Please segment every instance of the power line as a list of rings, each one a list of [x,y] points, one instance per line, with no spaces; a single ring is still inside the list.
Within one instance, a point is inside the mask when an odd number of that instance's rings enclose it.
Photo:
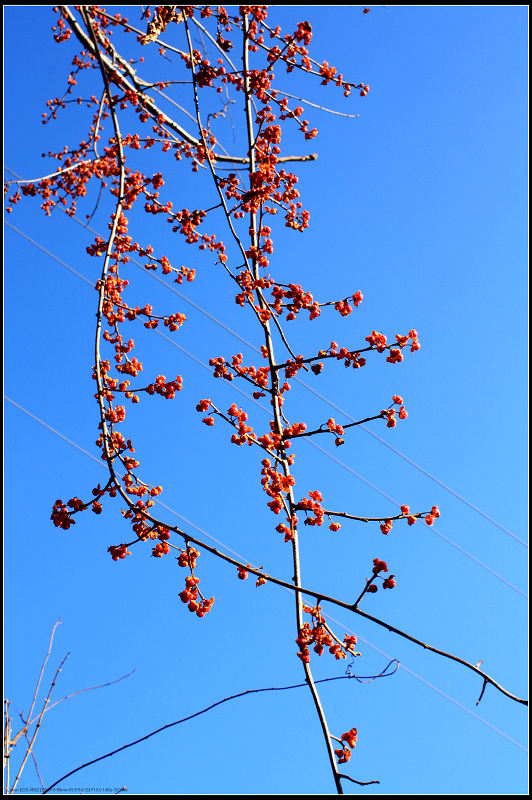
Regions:
[[[462,710],[494,731],[522,750],[528,752],[523,745],[472,711],[406,666],[399,662],[399,667],[416,679]],[[90,458],[104,468],[106,466],[101,459],[97,458],[79,445],[13,400],[4,394],[4,399],[35,421]],[[172,513],[206,537],[219,545],[245,563],[249,563],[243,555],[233,550],[198,526],[187,519],[170,507],[156,499],[157,503]],[[348,634],[354,635],[376,652],[391,660],[392,657],[359,635],[355,634],[342,623],[328,614],[323,614],[326,618],[345,629]],[[290,589],[283,587],[287,591],[291,593]]]
[[[529,750],[519,742],[508,735],[493,725],[440,689],[403,664],[402,662],[398,662],[401,669],[443,697],[474,718],[478,720],[519,748],[525,752]],[[324,614],[329,620],[344,628],[347,634],[356,635],[357,639],[370,647],[375,651],[386,658],[392,659],[382,650],[369,642],[357,633],[355,634],[332,616]]]
[[[526,599],[528,599],[528,595],[512,583],[474,556],[448,537],[443,534],[432,524],[431,531],[435,534],[470,559],[479,566],[507,585]],[[356,472],[349,466],[332,454],[326,451],[314,442],[309,443],[318,449],[345,469],[372,488],[384,497],[392,502],[396,505],[400,505],[399,501],[393,498],[378,487]]]
[[[4,395],[4,399],[35,421],[90,458],[100,466],[106,468],[106,463],[101,460],[54,428],[19,404],[6,395]],[[183,521],[202,533],[202,534],[240,559],[244,558],[243,556],[230,548],[222,542],[209,534],[181,515],[173,509],[156,498],[155,502],[178,517]]]
[[[525,598],[528,598],[527,594],[465,549],[443,534],[433,525],[431,530],[440,538],[452,546],[479,566]],[[377,492],[395,505],[400,506],[399,501],[393,498],[381,489],[358,473],[352,468],[314,442],[307,440],[309,444]],[[85,282],[92,287],[92,283],[86,278],[37,242],[18,229],[10,223],[5,223],[16,232]],[[210,372],[210,367],[204,362],[157,329],[155,333],[185,354],[188,357],[206,369]],[[251,401],[269,415],[269,410],[255,399],[251,398],[237,386],[231,387],[244,396],[248,402]],[[156,276],[163,285],[168,285]],[[173,287],[167,287],[175,291]],[[225,328],[230,332],[230,328]],[[311,387],[307,387],[312,391]]]
[[[380,437],[365,425],[360,425],[359,427],[438,485],[509,536],[524,547],[528,548],[528,543],[523,540],[461,495],[409,457]],[[150,277],[158,281],[211,320],[256,352],[260,352],[258,348],[183,294],[156,275],[150,271]],[[350,414],[342,409],[329,399],[299,378],[295,377],[294,380],[331,407],[353,422],[356,421]],[[69,217],[92,233],[98,236],[98,232],[87,224],[75,217]],[[129,260],[145,272],[146,271],[141,263],[132,258]],[[6,170],[16,177],[21,177],[5,165]],[[6,222],[11,228],[15,227]]]
[[[403,453],[394,447],[365,425],[359,425],[362,429],[415,468],[455,497],[461,501],[523,546],[528,548],[528,543],[523,540],[501,524],[488,515],[472,503],[422,467]],[[310,391],[340,413],[344,415],[352,421],[356,421],[349,414],[331,401],[312,387],[302,381],[299,381]]]
[[[93,288],[94,284],[81,273],[73,268],[60,258],[30,237],[22,231],[7,221],[3,223],[13,230],[19,235],[24,238],[72,273]]]
[[[430,530],[444,541],[452,546],[479,566],[525,598],[528,599],[528,595],[512,583],[462,547],[439,531],[433,524]],[[358,473],[351,467],[310,439],[306,439],[308,444],[318,450],[327,457],[332,460],[392,503],[397,506],[401,505],[399,501],[389,495],[377,486]],[[209,366],[169,337],[157,330],[156,331],[159,335],[190,358],[211,372],[212,370]],[[247,393],[237,386],[232,386],[232,390],[235,390],[245,397],[247,401],[253,403],[266,413],[270,413],[268,409],[256,400],[249,397]]]
[[[438,537],[449,544],[476,564],[512,589],[523,597],[528,598],[527,594],[464,548],[442,533],[433,525],[432,530]],[[377,486],[369,481],[345,463],[314,442],[307,440],[309,444],[377,492],[395,505],[401,505],[399,501],[389,495]],[[85,276],[78,272],[33,239],[8,222],[7,225],[34,245],[86,283],[92,287],[92,283]],[[180,345],[168,336],[157,329],[154,332],[211,373],[211,368],[203,361]],[[247,401],[251,401],[263,411],[269,415],[268,409],[237,386],[232,386],[235,390],[245,397]],[[161,283],[166,284],[158,278]]]

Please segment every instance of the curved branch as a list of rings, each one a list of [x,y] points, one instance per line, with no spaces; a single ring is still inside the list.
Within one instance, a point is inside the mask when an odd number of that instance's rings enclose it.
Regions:
[[[227,702],[250,694],[277,691],[283,691],[306,687],[308,683],[304,682],[302,683],[276,687],[266,687],[247,690],[227,697],[214,703],[195,713],[183,718],[167,724],[139,738],[103,755],[85,763],[72,770],[57,780],[43,791],[43,795],[49,792],[60,783],[72,775],[91,765],[110,757],[126,749],[142,742],[163,731],[195,718]],[[352,675],[343,675],[341,676],[332,677],[317,680],[316,683],[321,683],[339,680],[349,680],[357,677]],[[369,679],[375,679],[381,677],[389,677],[386,673],[387,666],[380,674],[373,676],[369,676]],[[359,783],[348,776],[342,775],[344,777]],[[378,781],[371,781],[367,783],[378,783]],[[362,782],[361,785],[369,785]]]

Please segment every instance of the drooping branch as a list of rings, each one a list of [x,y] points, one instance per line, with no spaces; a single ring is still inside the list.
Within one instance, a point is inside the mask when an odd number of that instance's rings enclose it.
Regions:
[[[361,95],[370,87],[344,82],[326,62],[321,65],[307,58],[306,48],[295,43],[310,40],[310,25],[301,22],[295,35],[278,39],[282,47],[265,47],[256,35],[266,7],[241,7],[240,16],[231,18],[242,38],[242,68],[237,69],[226,55],[232,74],[214,68],[202,54],[193,49],[188,17],[194,21],[221,54],[233,46],[221,34],[222,29],[230,30],[229,18],[222,6],[213,14],[218,22],[218,35],[215,40],[194,17],[195,7],[159,7],[146,35],[117,17],[112,17],[97,7],[76,7],[86,31],[66,5],[61,12],[85,50],[84,63],[91,57],[99,71],[104,89],[97,116],[92,128],[94,154],[98,158],[96,145],[101,118],[111,116],[114,133],[106,150],[106,176],[112,176],[111,193],[116,199],[106,240],[98,238],[88,253],[104,258],[98,289],[98,303],[94,374],[100,413],[101,447],[110,477],[104,489],[99,486],[92,490],[96,500],[82,501],[74,497],[68,504],[72,512],[58,500],[51,515],[55,524],[66,529],[74,522],[73,515],[91,506],[95,514],[102,510],[98,500],[107,493],[114,498],[118,494],[127,507],[121,511],[131,524],[136,537],[130,544],[108,547],[115,561],[129,553],[127,548],[149,540],[159,540],[151,553],[157,557],[179,550],[178,565],[189,569],[180,599],[201,618],[215,601],[206,599],[198,588],[199,578],[195,576],[196,545],[237,568],[239,578],[244,579],[251,573],[257,576],[257,586],[270,582],[294,592],[299,653],[305,672],[305,684],[310,689],[322,728],[337,792],[342,793],[341,779],[345,777],[362,786],[376,781],[361,782],[340,773],[334,757],[345,763],[356,740],[356,728],[339,737],[331,735],[310,666],[309,641],[325,640],[325,631],[338,658],[354,652],[353,637],[346,637],[343,643],[302,601],[305,596],[313,597],[317,603],[327,602],[359,615],[420,646],[473,670],[483,681],[480,700],[488,683],[513,700],[526,705],[527,701],[514,696],[478,668],[460,658],[431,646],[395,627],[359,609],[362,599],[377,589],[372,582],[382,566],[376,567],[355,602],[348,603],[303,587],[301,575],[297,512],[302,509],[306,515],[304,523],[321,525],[324,515],[366,522],[381,522],[381,532],[387,533],[393,519],[406,518],[410,525],[424,514],[405,513],[391,517],[362,517],[343,511],[326,511],[316,498],[319,492],[309,492],[309,499],[296,501],[293,488],[295,481],[291,471],[295,456],[288,453],[292,439],[329,432],[337,435],[336,444],[342,444],[343,429],[385,417],[390,428],[396,425],[392,405],[375,416],[341,425],[329,419],[327,426],[307,431],[304,423],[289,424],[283,394],[291,388],[281,377],[280,370],[284,369],[287,380],[309,366],[317,376],[323,367],[322,359],[335,358],[357,369],[365,364],[361,353],[372,350],[389,351],[387,362],[398,363],[403,359],[401,351],[411,339],[411,351],[419,349],[417,333],[412,329],[407,336],[396,336],[397,344],[387,344],[385,335],[373,331],[366,339],[367,346],[358,350],[340,348],[333,342],[329,348],[307,358],[295,356],[280,321],[285,311],[288,321],[303,309],[310,311],[310,320],[319,316],[321,307],[332,305],[343,317],[352,312],[348,299],[318,303],[297,284],[282,284],[262,275],[261,269],[269,266],[267,255],[274,250],[269,238],[264,245],[261,237],[269,237],[271,229],[263,224],[267,214],[283,209],[287,226],[302,232],[308,224],[308,213],[298,201],[297,177],[277,167],[283,162],[313,160],[315,156],[280,156],[281,126],[272,124],[281,108],[280,120],[294,119],[307,140],[313,138],[317,130],[307,131],[307,121],[299,121],[299,109],[288,110],[287,92],[280,101],[270,88],[274,64],[284,63],[290,71],[295,66],[344,88],[347,95],[352,86],[362,87]],[[150,305],[141,310],[119,300],[123,282],[118,277],[119,264],[130,259],[122,254],[137,250],[147,258],[146,269],[156,269],[159,262],[164,273],[179,272],[179,278],[187,274],[171,267],[167,259],[158,259],[127,236],[127,221],[123,214],[142,193],[148,199],[146,211],[166,214],[175,231],[185,234],[187,243],[201,242],[219,255],[216,262],[239,287],[236,302],[252,310],[264,342],[260,352],[270,366],[259,369],[234,367],[232,375],[215,371],[215,377],[242,378],[268,396],[272,406],[270,423],[271,433],[258,438],[245,423],[247,419],[241,411],[222,413],[211,401],[201,400],[199,411],[205,404],[237,430],[236,443],[258,444],[271,457],[262,461],[262,485],[272,499],[268,505],[275,514],[286,511],[288,526],[281,522],[276,529],[292,542],[293,582],[282,580],[224,554],[197,538],[158,519],[148,511],[163,487],[150,487],[135,472],[140,463],[126,453],[135,449],[114,426],[125,418],[125,407],[113,405],[114,391],[135,402],[134,391],[156,392],[170,398],[180,389],[181,378],[168,382],[160,375],[153,384],[132,391],[129,382],[108,376],[109,362],[102,360],[100,351],[101,337],[116,346],[116,371],[136,376],[138,361],[126,355],[134,344],[123,344],[117,323],[140,316],[146,318],[145,327],[157,327],[157,321],[168,318],[154,314]],[[236,267],[229,264],[223,243],[212,235],[194,233],[207,212],[201,210],[173,213],[171,201],[165,204],[157,200],[159,187],[165,183],[161,172],[150,178],[126,168],[123,147],[130,146],[140,149],[140,138],[120,135],[118,108],[128,109],[128,103],[142,111],[140,121],[153,120],[156,139],[151,138],[141,141],[161,143],[163,152],[169,149],[173,138],[177,158],[184,152],[193,158],[195,169],[200,165],[210,172],[220,202],[207,211],[222,208],[230,231],[244,263]],[[115,48],[106,32],[106,19],[138,34],[145,46],[157,40],[171,21],[181,23],[187,39],[188,53],[172,48],[185,62],[192,80],[180,82],[192,87],[197,132],[195,136],[161,110],[159,103],[148,94],[179,81],[147,82],[124,56]],[[209,119],[199,101],[200,88],[213,85],[209,76],[227,76],[244,98],[243,108],[248,151],[245,156],[235,157],[215,152],[220,146],[210,132]],[[248,174],[242,189],[235,174],[222,178],[217,173],[219,161],[246,166]],[[268,52],[267,65],[263,70],[251,70],[249,54],[260,47]],[[275,332],[294,360],[277,363],[274,341]],[[43,182],[95,163],[84,160],[44,178]],[[235,221],[247,216],[249,223],[249,240],[246,246]],[[147,738],[156,732],[73,770],[69,775],[86,766]],[[313,630],[303,620],[303,612],[312,614],[316,624]],[[184,541],[184,550],[168,541],[172,533]],[[85,157],[91,139],[85,148],[72,152],[75,158]],[[393,575],[384,580],[384,588],[394,588]],[[68,195],[72,189],[66,180],[60,188]],[[435,507],[425,516],[427,524],[431,525]],[[352,296],[355,307],[363,296],[358,292]],[[340,743],[342,750],[333,751],[333,740]],[[266,289],[272,289],[273,301],[265,296]],[[105,318],[110,330],[101,331]],[[402,406],[398,418],[408,416]],[[296,64],[296,54],[302,55],[301,64]],[[119,94],[113,96],[111,89],[119,87]],[[172,315],[172,324],[179,318],[185,315]],[[210,426],[215,421],[209,417],[204,422]],[[126,474],[117,475],[121,464]],[[394,395],[394,405],[403,401]],[[329,526],[337,531],[339,522]],[[311,69],[311,63],[319,67],[319,71]],[[145,188],[152,183],[153,193]],[[258,373],[262,381],[254,380]]]

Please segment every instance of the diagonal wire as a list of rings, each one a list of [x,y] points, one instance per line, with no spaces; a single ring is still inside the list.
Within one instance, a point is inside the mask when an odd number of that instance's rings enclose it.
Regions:
[[[523,540],[439,479],[375,433],[365,425],[360,425],[359,427],[412,466],[470,508],[523,546],[528,548],[528,543]],[[192,301],[183,294],[150,271],[150,276],[158,281],[177,295],[256,352],[260,352],[258,348],[213,316],[200,306]],[[324,402],[353,422],[356,420],[347,412],[342,409],[328,398],[300,379],[295,376],[294,381],[300,384]],[[77,218],[70,217],[88,231],[98,235],[97,231]],[[145,272],[143,265],[131,257],[130,261]],[[20,176],[5,165],[6,171],[20,179]],[[6,222],[11,228],[15,227]]]
[[[476,713],[440,689],[406,666],[401,662],[399,662],[399,669],[401,669],[434,691],[447,700],[451,702],[459,708],[491,729],[525,752],[529,752],[526,747],[496,727]],[[382,650],[365,639],[357,633],[356,636],[357,640],[361,641],[382,656],[391,659],[386,652]],[[347,628],[343,624],[333,617],[327,614],[322,614],[328,619],[346,630],[347,634],[355,635],[352,631]]]
[[[519,588],[455,542],[443,534],[433,525],[431,527],[432,532],[470,559],[475,563],[522,596],[528,600],[528,595]],[[307,438],[306,443],[318,450],[327,457],[349,472],[362,482],[370,487],[395,505],[400,506],[400,502],[396,499],[392,497],[358,473],[354,469],[325,449]],[[159,335],[190,358],[199,364],[210,372],[212,371],[209,366],[166,335],[156,330]],[[270,413],[268,409],[237,386],[232,386],[232,390],[235,390],[245,397],[248,402],[250,401],[267,413]]]
[[[472,509],[522,545],[528,548],[528,543],[523,540],[501,524],[488,515],[472,503],[415,462],[403,453],[394,447],[365,425],[360,425],[361,428],[404,460]],[[352,421],[356,421],[349,414],[312,387],[302,381],[299,381],[311,392],[337,411],[349,418]]]
[[[408,463],[494,525],[522,545],[528,548],[528,544],[496,520],[490,516],[418,464],[365,426],[361,425],[362,429]],[[151,277],[156,279],[166,287],[175,293],[198,310],[255,351],[259,352],[258,348],[227,326],[222,323],[200,306],[196,304],[183,294],[154,274],[150,272]],[[352,421],[356,421],[350,415],[319,392],[297,377],[294,380],[302,385],[320,399]],[[96,230],[75,217],[70,218],[91,232],[97,234]],[[21,178],[18,174],[6,166],[6,170],[16,177]],[[143,265],[131,258],[132,262],[145,271]]]
[[[444,541],[452,546],[475,563],[511,588],[525,598],[528,596],[523,591],[459,545],[439,531],[436,527],[432,526],[432,531]],[[400,505],[399,501],[393,498],[374,484],[369,481],[349,466],[314,442],[309,441],[308,443],[377,492],[395,505]],[[48,250],[14,226],[10,223],[6,223],[9,227],[40,249],[89,285],[93,285],[87,278],[75,270]],[[208,365],[164,334],[156,329],[157,334],[203,367],[210,371]],[[232,387],[268,414],[269,410],[257,401],[251,398],[243,391],[238,386]],[[179,292],[154,275],[163,284],[183,297]],[[222,326],[232,332],[227,326]],[[238,337],[244,342],[243,337]]]
[[[440,538],[452,546],[479,566],[525,598],[529,598],[527,594],[465,549],[443,534],[433,525],[431,530]],[[354,469],[314,442],[307,440],[309,444],[377,492],[395,505],[400,505],[399,501],[393,498],[381,489],[358,473]],[[92,287],[92,282],[71,267],[37,242],[18,229],[10,223],[5,223],[16,232],[52,258],[86,283]],[[206,369],[210,372],[210,367],[204,362],[157,329],[155,333],[185,354],[188,357]],[[269,410],[255,399],[249,398],[248,394],[237,386],[231,387],[244,396],[246,400],[251,401],[265,412],[269,414]],[[163,284],[181,296],[186,297],[163,281],[158,276],[154,276]],[[231,333],[232,330],[223,325]],[[244,342],[243,337],[238,337]],[[314,391],[311,387],[307,387],[312,391]],[[249,345],[256,350],[255,346]]]
[[[4,399],[28,416],[69,444],[94,461],[99,465],[105,468],[106,464],[100,459],[57,430],[6,395],[4,395]],[[156,498],[155,499],[156,503],[172,513],[211,540],[231,553],[239,559],[243,559],[243,556],[209,534],[168,506]]]
[[[399,667],[431,689],[497,733],[522,750],[528,752],[523,745],[462,704],[403,664],[399,662]],[[38,423],[84,454],[88,456],[102,467],[106,466],[102,461],[38,417],[4,394],[4,399]],[[243,563],[248,563],[245,556],[233,550],[219,540],[212,536],[203,529],[190,521],[173,509],[155,498],[156,503],[172,513],[206,537],[237,557]],[[357,638],[376,652],[392,661],[392,657],[356,633]],[[326,618],[345,629],[348,634],[356,635],[344,625],[329,614],[323,614]],[[283,587],[288,592],[292,592],[287,587]]]
[[[432,532],[466,556],[482,568],[507,585],[526,599],[528,599],[528,595],[512,583],[481,561],[475,556],[467,551],[455,542],[443,534],[433,525],[431,527]],[[400,505],[399,501],[393,498],[378,487],[356,472],[349,466],[314,442],[310,442],[312,445],[359,479],[384,497],[392,502],[396,505]]]

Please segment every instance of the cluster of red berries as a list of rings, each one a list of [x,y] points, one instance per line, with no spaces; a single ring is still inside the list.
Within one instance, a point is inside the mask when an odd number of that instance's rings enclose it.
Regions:
[[[324,511],[321,505],[323,498],[321,494],[318,490],[308,492],[309,497],[304,497],[296,504],[295,509],[298,510],[304,510],[306,514],[304,522],[305,525],[314,526],[321,526],[323,523]],[[313,516],[308,516],[308,513],[312,513]]]
[[[199,555],[199,551],[189,545],[186,550],[182,550],[177,560],[180,567],[188,567],[191,571],[191,575],[185,578],[185,589],[178,594],[182,602],[187,604],[189,611],[194,613],[201,618],[210,611],[214,603],[215,598],[206,599],[201,594],[198,587],[200,579],[193,575]]]
[[[251,365],[247,366],[242,366],[243,356],[240,352],[232,357],[232,365],[236,374],[245,377],[256,385],[258,389],[262,389],[267,388],[268,384],[269,371],[270,371],[269,367],[261,367],[257,368]],[[258,396],[265,396],[259,392],[254,392],[253,395],[256,400]]]
[[[170,531],[163,526],[156,526],[153,532],[160,540],[152,550],[152,556],[159,558],[170,553],[170,547],[167,541],[170,537]]]
[[[122,544],[118,546],[110,546],[107,551],[110,553],[113,560],[116,561],[120,559],[124,559],[126,555],[130,555],[132,553],[127,550],[127,544]]]
[[[238,428],[238,434],[233,434],[230,442],[241,445],[247,442],[250,446],[256,441],[256,437],[253,433],[253,427],[246,424],[248,417],[247,413],[237,407],[234,402],[227,412],[234,426]]]
[[[111,496],[115,496],[116,490],[109,487],[102,489],[99,485],[91,491],[95,498],[85,503],[77,497],[71,498],[66,505],[59,498],[55,502],[52,510],[51,519],[55,526],[67,530],[76,523],[72,515],[86,509],[90,506],[93,512],[99,515],[102,511],[102,505],[98,500],[108,491]]]
[[[197,560],[200,554],[194,547],[189,546],[187,550],[181,551],[179,556],[177,559],[179,567],[184,567],[189,566],[191,570],[194,570],[196,567]]]
[[[377,577],[380,572],[387,572],[388,568],[386,562],[376,558],[372,561],[374,565],[372,570],[373,574],[373,578]],[[395,575],[389,575],[389,577],[383,580],[383,589],[391,589],[396,586]],[[364,591],[369,593],[373,593],[377,592],[378,588],[370,579],[367,583],[367,585]]]
[[[336,436],[335,441],[335,445],[338,446],[344,444],[344,439],[340,437],[344,434],[344,428],[340,425],[335,423],[334,418],[330,418],[327,422],[328,429]]]
[[[313,607],[304,605],[302,610],[311,615],[313,622],[312,628],[310,623],[304,623],[296,640],[299,648],[298,657],[305,663],[310,663],[310,655],[309,646],[313,645],[314,652],[321,656],[326,646],[336,660],[345,659],[348,654],[354,656],[361,655],[355,651],[356,636],[346,634],[343,642],[335,639],[327,629],[319,606]]]
[[[174,399],[176,392],[181,391],[182,387],[182,377],[178,375],[173,381],[168,381],[167,383],[165,376],[159,375],[156,379],[154,384],[148,385],[145,390],[149,395],[159,394],[167,399]]]
[[[75,520],[72,519],[69,511],[60,499],[57,499],[53,506],[51,518],[55,526],[67,530],[69,529],[71,525],[75,524]]]
[[[274,514],[279,514],[282,509],[286,507],[283,494],[288,494],[295,483],[294,478],[290,475],[286,475],[277,471],[277,468],[272,468],[270,459],[263,459],[261,463],[262,465],[261,476],[262,474],[261,483],[264,490],[272,500],[266,504]],[[291,531],[293,531],[298,520],[294,517],[292,521]],[[280,530],[278,526],[278,532],[288,533],[284,529]],[[285,535],[285,541],[289,540]],[[288,537],[293,539],[293,536]]]
[[[357,728],[352,728],[351,730],[342,734],[341,739],[342,742],[346,741],[346,745],[343,748],[335,749],[335,754],[338,758],[338,764],[347,763],[351,757],[351,751],[356,746],[358,735]]]
[[[411,526],[416,523],[417,519],[424,516],[427,525],[432,525],[435,519],[440,516],[440,512],[438,506],[434,505],[428,514],[418,513],[420,514],[411,514],[409,505],[403,504],[401,507],[401,514],[398,518],[406,518],[408,525]],[[380,526],[380,528],[383,534],[387,535],[392,528],[392,518],[384,519]]]
[[[405,419],[409,416],[405,408],[402,397],[398,395],[394,395],[392,399],[394,404],[400,407],[398,411],[390,407],[381,411],[381,415],[387,419],[387,427],[395,427],[396,423],[395,416],[397,412],[399,419]]]
[[[198,577],[188,576],[185,579],[185,589],[178,594],[183,603],[186,603],[190,612],[195,612],[198,617],[202,617],[211,610],[214,603],[214,597],[207,599],[198,597],[199,595],[198,585],[200,581]]]
[[[347,316],[352,313],[352,308],[347,299],[339,301],[334,306],[337,311],[343,316]],[[363,298],[362,292],[358,291],[352,296],[352,301],[357,308]]]

